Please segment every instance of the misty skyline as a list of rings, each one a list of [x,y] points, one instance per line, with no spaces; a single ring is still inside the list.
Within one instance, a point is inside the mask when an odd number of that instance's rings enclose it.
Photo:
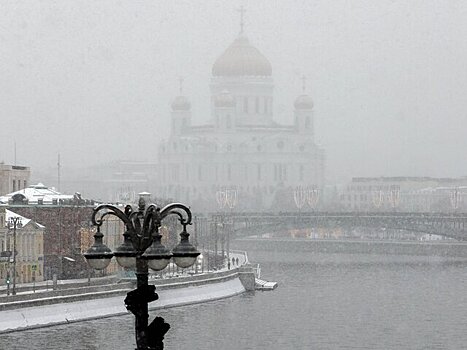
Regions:
[[[0,132],[1,160],[13,164],[15,141],[18,164],[31,166],[33,173],[56,167],[59,152],[63,167],[74,168],[123,159],[155,161],[158,142],[169,135],[170,104],[179,91],[178,77],[184,77],[184,94],[191,100],[194,124],[203,124],[210,119],[210,98],[209,87],[212,64],[238,34],[240,19],[236,9],[243,4],[246,8],[245,35],[272,63],[274,83],[274,120],[289,125],[293,120],[293,101],[301,92],[301,75],[307,75],[307,93],[313,97],[317,141],[326,151],[326,181],[331,184],[355,176],[467,176],[467,136],[467,100],[464,96],[467,86],[466,3],[459,1],[377,1],[265,1],[141,2],[135,3],[123,1],[0,2],[0,92],[2,128]]]

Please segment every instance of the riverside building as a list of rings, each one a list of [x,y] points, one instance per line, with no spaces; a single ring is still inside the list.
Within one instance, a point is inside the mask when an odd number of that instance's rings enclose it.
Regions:
[[[467,177],[451,178],[417,177],[355,177],[351,181],[340,193],[339,197],[341,210],[363,211],[392,211],[425,212],[450,212],[461,211],[467,209]]]
[[[324,181],[324,151],[315,143],[313,108],[313,100],[305,92],[296,98],[289,111],[294,117],[293,124],[285,125],[275,122],[273,73],[271,63],[249,40],[242,32],[213,63],[210,85],[211,97],[210,111],[206,116],[207,122],[202,125],[193,125],[190,100],[181,94],[175,98],[171,106],[171,130],[168,139],[161,143],[159,149],[159,175],[161,186],[156,191],[163,197],[190,203],[199,210],[219,210],[215,194],[221,190],[236,190],[237,198],[235,210],[287,209],[293,204],[293,190],[298,186],[322,189]]]
[[[4,208],[0,208],[0,223],[4,223],[0,228],[0,250],[3,252],[10,252],[8,261],[0,260],[0,285],[4,285],[9,275],[11,280],[13,275],[12,252],[16,249],[16,283],[27,283],[43,281],[44,277],[44,256],[43,252],[45,227],[42,225],[28,218],[24,217]],[[10,218],[21,218],[21,226],[16,229],[16,240],[14,237],[13,229],[9,229],[4,225],[11,219]]]
[[[86,277],[87,269],[87,264],[81,254],[81,229],[89,227],[90,218],[95,205],[95,201],[83,199],[79,193],[72,195],[63,194],[51,188],[39,183],[0,197],[0,208],[4,208],[38,223],[44,227],[42,262],[44,278],[51,279],[55,273],[59,279]]]

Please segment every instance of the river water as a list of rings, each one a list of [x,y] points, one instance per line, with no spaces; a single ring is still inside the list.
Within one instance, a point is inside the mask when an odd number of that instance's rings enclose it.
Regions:
[[[270,244],[265,251],[261,242],[248,242],[250,261],[261,263],[263,279],[278,281],[280,287],[270,292],[259,292],[208,303],[162,310],[152,313],[151,318],[157,314],[164,317],[172,326],[165,339],[165,349],[225,349],[229,350],[264,349],[385,349],[466,349],[467,345],[467,251],[464,257],[406,255],[359,253],[332,252],[332,246],[322,251],[302,249],[298,252],[284,250],[282,243]],[[66,325],[0,335],[0,349],[123,349],[134,349],[133,317],[129,315]]]

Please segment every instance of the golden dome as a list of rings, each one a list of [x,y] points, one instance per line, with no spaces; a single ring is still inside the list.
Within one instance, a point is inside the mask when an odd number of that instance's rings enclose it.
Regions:
[[[190,102],[189,101],[185,96],[177,96],[171,104],[172,110],[176,110],[185,111],[190,110],[191,106]]]
[[[272,76],[272,68],[270,63],[264,55],[256,48],[250,44],[247,38],[243,36],[239,36],[225,51],[215,62],[212,68],[212,76]]]
[[[313,107],[313,102],[310,96],[305,94],[301,94],[303,95],[298,96],[294,103],[295,109],[299,110],[308,109],[312,109]]]

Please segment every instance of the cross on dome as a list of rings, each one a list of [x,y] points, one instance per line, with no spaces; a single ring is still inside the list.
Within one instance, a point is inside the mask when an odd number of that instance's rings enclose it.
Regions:
[[[301,79],[302,83],[302,95],[298,96],[294,103],[295,108],[298,110],[311,110],[313,107],[313,102],[311,98],[307,93],[306,95],[306,85],[307,79],[305,75],[302,75]]]
[[[183,77],[179,77],[179,91],[180,95],[182,95],[183,89],[183,81],[184,81]]]
[[[244,6],[242,4],[238,10],[237,10],[240,14],[240,35],[243,35],[244,27],[244,17],[246,10]]]

